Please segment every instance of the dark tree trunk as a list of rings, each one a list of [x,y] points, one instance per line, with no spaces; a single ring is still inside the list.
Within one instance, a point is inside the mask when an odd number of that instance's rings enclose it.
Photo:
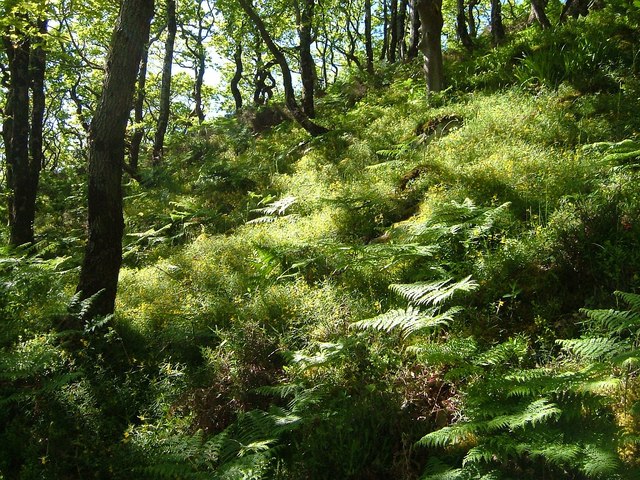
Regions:
[[[444,76],[443,61],[441,37],[443,25],[442,6],[442,0],[417,0],[416,7],[419,13],[421,22],[421,36],[420,49],[424,56],[424,67],[428,91],[429,93],[442,91],[444,84]]]
[[[309,133],[313,136],[317,136],[326,133],[327,129],[312,122],[297,103],[293,86],[291,72],[284,54],[273,41],[264,24],[252,6],[250,0],[237,0],[240,5],[259,31],[270,52],[276,60],[280,67],[283,79],[286,105],[295,120]]]
[[[473,42],[470,35],[467,27],[466,10],[466,6],[464,0],[457,0],[457,7],[456,28],[457,34],[463,46],[470,52],[473,48]]]
[[[139,167],[139,157],[142,140],[144,137],[145,131],[142,123],[144,119],[144,102],[146,94],[146,82],[148,63],[149,43],[144,48],[139,70],[137,91],[134,106],[134,119],[135,125],[134,132],[131,139],[129,168],[133,172],[137,172]]]
[[[3,126],[3,136],[7,169],[6,176],[9,189],[8,203],[10,234],[9,245],[16,246],[34,243],[34,227],[36,200],[40,172],[43,164],[43,124],[45,109],[44,81],[46,66],[46,56],[43,44],[47,29],[47,20],[39,19],[33,22],[25,15],[20,19],[38,31],[37,35],[32,33],[14,32],[10,35],[5,35],[2,40],[8,62],[8,89]]]
[[[107,315],[114,311],[119,271],[122,260],[122,238],[124,227],[122,207],[122,189],[121,185],[125,146],[125,133],[134,94],[136,79],[144,48],[149,38],[149,30],[154,8],[154,0],[123,0],[118,20],[111,41],[102,93],[91,124],[88,175],[88,238],[77,290],[81,293],[81,299],[86,299],[96,295],[84,320],[96,315]],[[71,326],[80,329],[83,324]]]
[[[47,20],[38,20],[38,30],[40,34],[40,40],[32,46],[30,62],[31,97],[32,101],[29,146],[30,157],[29,170],[29,178],[30,184],[28,188],[29,196],[27,200],[30,206],[30,221],[32,226],[35,219],[35,209],[40,173],[44,166],[43,139],[43,131],[46,106],[45,88],[46,54],[43,44],[44,39],[47,33]]]
[[[365,0],[364,9],[365,7],[365,21],[364,25],[365,29],[365,41],[366,63],[366,69],[369,74],[373,76],[374,70],[374,55],[372,43],[372,23],[371,0]]]
[[[491,0],[491,30],[492,40],[494,45],[499,45],[505,38],[505,31],[504,26],[502,20],[502,4],[501,0]]]
[[[390,63],[395,63],[397,58],[398,42],[398,30],[397,26],[398,20],[398,0],[391,0],[390,11],[390,40],[389,44],[388,59]]]
[[[238,43],[235,50],[234,54],[235,72],[233,77],[230,83],[230,87],[235,103],[235,109],[236,113],[240,112],[243,106],[243,101],[240,89],[239,88],[239,84],[242,78],[243,73],[242,52],[242,44]]]
[[[315,0],[303,0],[299,23],[300,55],[301,80],[303,89],[302,98],[302,107],[305,114],[310,118],[315,118],[314,92],[317,75],[315,63],[311,52],[313,20],[314,14]]]
[[[389,45],[389,25],[388,0],[382,0],[383,8],[383,42],[380,57],[380,61],[384,61],[387,57]]]
[[[545,12],[545,9],[547,4],[547,0],[531,0],[531,12],[529,18],[529,23],[533,23],[534,21],[538,21],[542,29],[546,29],[551,28],[551,24]]]
[[[468,20],[468,27],[469,33],[472,38],[477,38],[478,32],[476,17],[475,12],[475,8],[480,2],[480,0],[470,0],[467,8]]]
[[[397,54],[398,58],[402,59],[406,58],[407,51],[407,47],[405,38],[407,10],[407,6],[408,0],[399,0],[397,19],[396,25],[397,37],[397,46],[398,50]]]
[[[152,159],[152,163],[155,167],[161,164],[164,153],[164,141],[168,125],[170,113],[172,69],[175,39],[177,31],[176,14],[176,4],[175,0],[167,0],[166,5],[167,35],[165,43],[165,51],[163,65],[161,86],[160,107],[153,148]]]
[[[411,60],[417,57],[419,51],[420,35],[420,20],[419,15],[415,6],[417,0],[411,0],[411,13],[410,18],[411,24],[411,28],[409,44],[407,55],[407,59]]]

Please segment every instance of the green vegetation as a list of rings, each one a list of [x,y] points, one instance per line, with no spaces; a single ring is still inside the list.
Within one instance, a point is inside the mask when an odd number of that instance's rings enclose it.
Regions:
[[[481,44],[465,55],[452,46],[445,56],[449,89],[429,95],[416,61],[381,65],[375,78],[360,72],[343,73],[316,103],[317,119],[331,131],[313,138],[290,119],[254,134],[251,111],[170,131],[162,166],[124,179],[125,238],[115,314],[84,321],[94,299],[76,294],[84,242],[84,173],[78,165],[43,171],[34,245],[2,250],[0,262],[0,479],[383,479],[628,479],[640,476],[640,80],[638,68],[640,9],[615,4],[550,30],[522,29],[496,49]]]

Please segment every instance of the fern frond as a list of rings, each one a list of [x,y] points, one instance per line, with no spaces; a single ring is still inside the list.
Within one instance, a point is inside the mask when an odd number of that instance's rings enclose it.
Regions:
[[[506,415],[502,415],[494,418],[489,421],[486,426],[487,431],[493,431],[507,428],[511,430],[522,428],[528,425],[534,426],[537,424],[545,422],[549,420],[554,420],[558,418],[562,412],[560,408],[555,404],[543,398],[530,403],[523,411],[514,414]]]
[[[580,311],[597,324],[612,333],[619,333],[628,328],[630,328],[634,330],[640,327],[640,312],[628,311],[618,311],[610,309],[606,310],[599,310],[581,309]]]
[[[475,437],[475,435],[482,426],[483,425],[475,422],[462,422],[451,426],[447,426],[426,435],[415,444],[430,447],[445,447],[450,445],[454,445],[469,441]]]
[[[589,338],[560,340],[556,341],[563,349],[577,356],[582,359],[589,361],[596,361],[606,356],[610,356],[620,352],[622,348],[619,341],[615,339],[606,337],[593,337]]]
[[[456,292],[461,291],[469,292],[477,288],[478,284],[469,276],[457,282],[453,282],[453,278],[437,282],[425,283],[403,284],[394,284],[390,285],[390,289],[401,296],[414,305],[439,305],[452,297]]]
[[[372,318],[356,322],[350,327],[362,330],[372,329],[389,333],[393,331],[399,330],[404,338],[421,331],[448,325],[453,318],[461,309],[457,307],[452,308],[441,314],[437,314],[432,310],[424,312],[414,306],[410,306],[405,309],[395,309]]]
[[[619,470],[621,465],[620,460],[614,451],[604,449],[598,445],[590,444],[585,447],[584,450],[585,458],[581,469],[586,476],[590,478],[611,478]]]
[[[518,336],[493,347],[476,358],[475,362],[477,365],[490,366],[506,364],[514,358],[518,364],[527,356],[529,349],[529,343],[524,337]]]
[[[640,294],[629,293],[625,292],[617,291],[613,293],[627,304],[634,310],[640,312]]]

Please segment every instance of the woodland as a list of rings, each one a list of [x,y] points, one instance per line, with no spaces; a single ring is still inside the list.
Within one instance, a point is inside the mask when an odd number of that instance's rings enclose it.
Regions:
[[[640,1],[636,0],[125,0],[1,0],[0,9],[0,480],[117,479],[431,480],[514,479],[640,479]]]

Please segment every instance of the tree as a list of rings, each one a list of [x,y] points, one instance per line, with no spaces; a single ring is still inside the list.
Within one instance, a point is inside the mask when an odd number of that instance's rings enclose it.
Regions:
[[[529,18],[529,23],[538,22],[543,30],[546,29],[551,28],[551,24],[545,12],[545,8],[547,4],[548,0],[531,0],[531,12]]]
[[[164,140],[169,122],[171,95],[171,83],[173,58],[175,39],[177,31],[176,12],[176,4],[175,0],[166,0],[166,9],[167,35],[165,42],[165,50],[162,73],[160,101],[160,107],[154,141],[152,157],[152,165],[157,166],[161,163],[164,151]]]
[[[494,45],[498,45],[504,40],[505,36],[505,31],[504,26],[502,20],[502,5],[501,0],[491,0],[491,16],[490,20],[492,41]]]
[[[285,102],[294,119],[303,128],[313,136],[317,136],[326,133],[327,129],[313,122],[298,104],[294,92],[291,72],[286,57],[281,49],[275,44],[264,23],[252,5],[250,0],[237,0],[240,5],[258,30],[262,38],[270,52],[280,67],[283,79],[285,98]]]
[[[205,116],[203,105],[203,97],[204,77],[208,59],[206,43],[211,36],[215,26],[213,14],[213,0],[199,0],[195,2],[182,2],[182,7],[179,24],[182,38],[188,54],[191,58],[187,64],[180,65],[194,70],[194,85],[193,94],[194,108],[192,113],[198,120],[199,125],[204,122]]]
[[[364,23],[365,33],[365,41],[366,63],[366,69],[369,74],[372,75],[374,74],[374,57],[372,37],[372,15],[371,8],[372,10],[371,0],[365,0],[364,8],[365,10],[365,19]]]
[[[90,127],[90,140],[88,174],[88,238],[77,290],[83,300],[95,296],[87,316],[106,315],[114,311],[119,272],[122,260],[122,237],[124,228],[121,185],[125,146],[125,132],[134,94],[136,79],[144,48],[149,38],[150,24],[154,9],[154,0],[123,0],[110,45],[102,93]]]
[[[469,33],[467,25],[466,10],[466,6],[463,0],[457,0],[456,30],[459,38],[462,44],[467,50],[471,51],[473,48],[473,42]]]
[[[421,25],[421,34],[420,49],[424,56],[424,67],[428,92],[437,92],[442,90],[444,85],[444,77],[442,47],[441,38],[443,25],[442,4],[442,0],[416,0],[415,7],[419,13]]]
[[[299,0],[295,0],[298,20],[298,30],[300,43],[299,47],[301,80],[303,89],[302,100],[302,107],[305,114],[310,118],[315,118],[314,92],[317,76],[315,63],[311,51],[311,47],[313,39],[312,31],[314,15],[315,0],[302,0],[302,5],[297,4]]]
[[[43,124],[45,109],[45,99],[44,86],[46,63],[45,45],[47,30],[47,21],[43,16],[45,12],[45,4],[42,0],[35,5],[34,11],[22,9],[18,2],[5,2],[5,8],[2,29],[2,45],[8,61],[8,92],[3,121],[3,137],[7,167],[7,182],[10,191],[8,202],[10,233],[9,245],[16,246],[34,243],[34,226],[37,194],[40,172],[44,161],[43,152]]]

